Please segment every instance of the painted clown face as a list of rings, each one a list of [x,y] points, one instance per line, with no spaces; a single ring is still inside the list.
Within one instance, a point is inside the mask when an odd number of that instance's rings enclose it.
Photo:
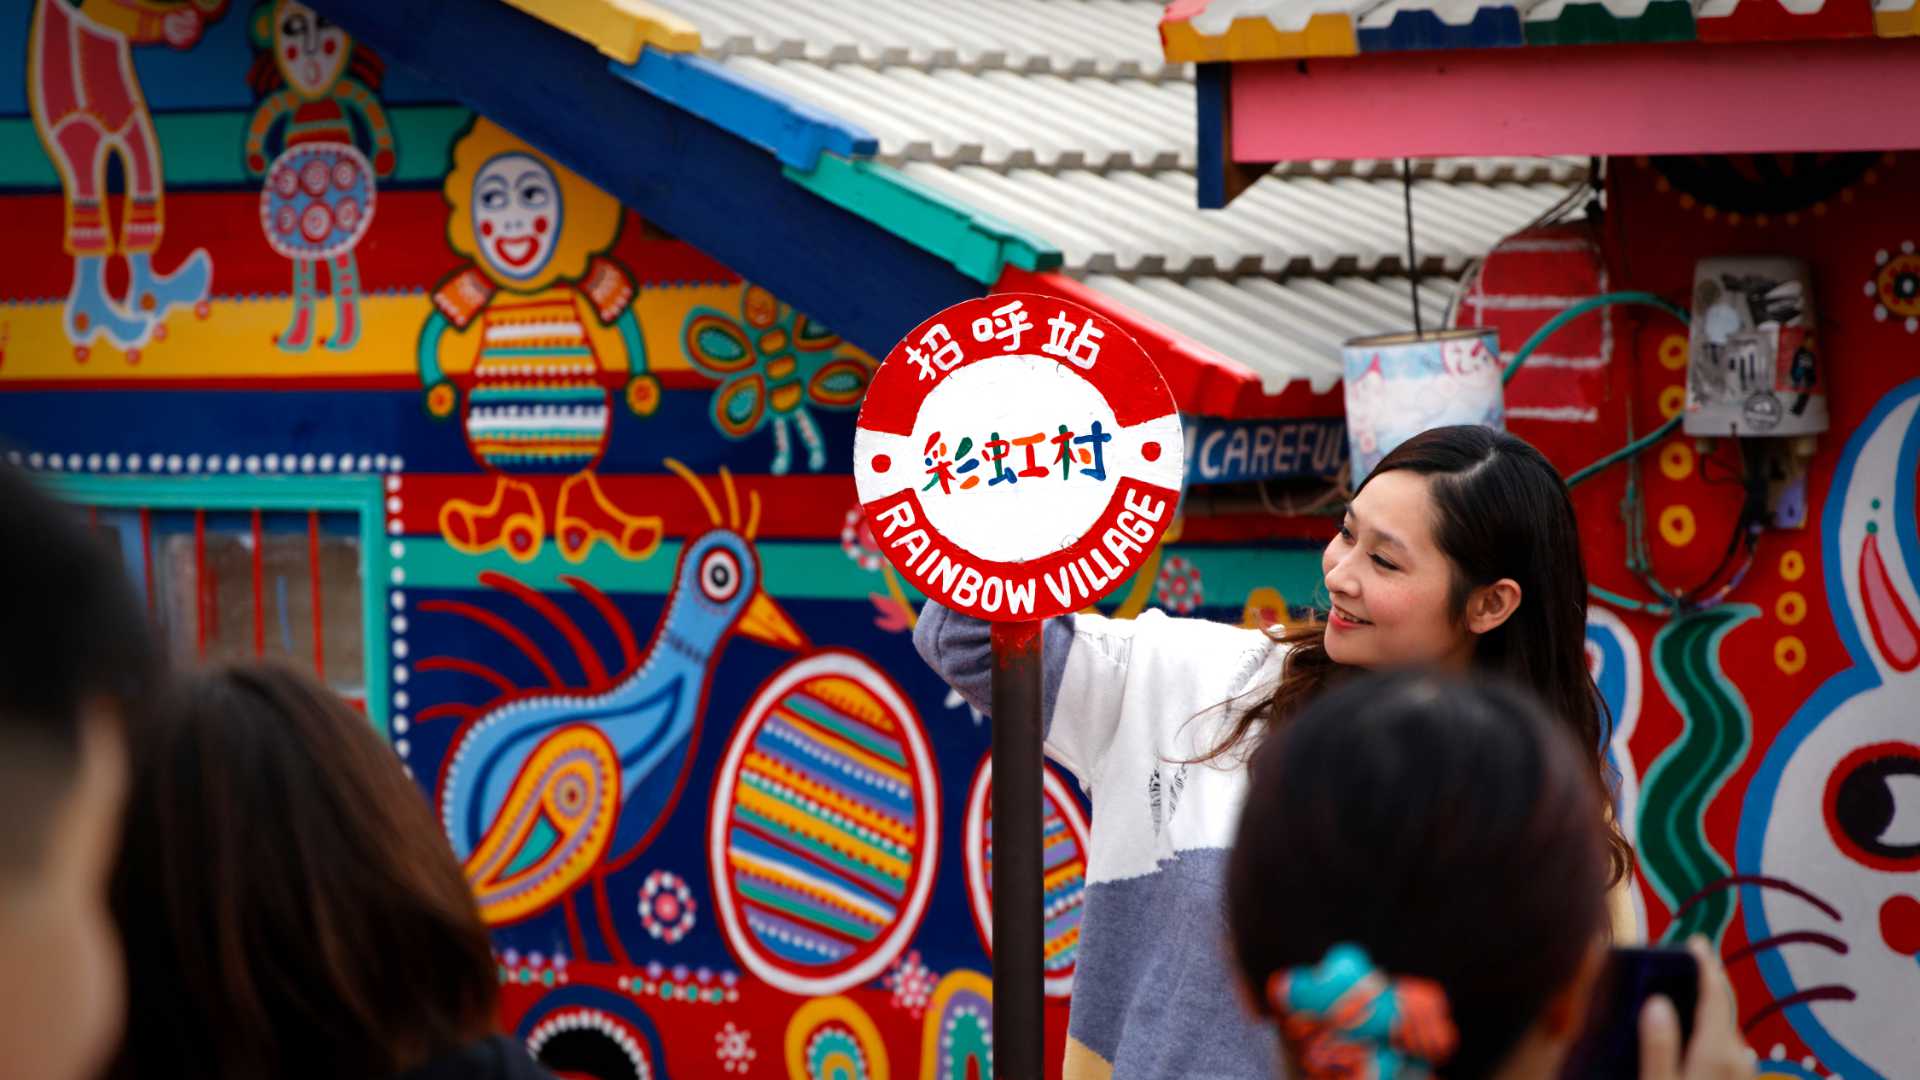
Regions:
[[[472,207],[474,230],[481,255],[496,272],[508,280],[529,280],[539,273],[553,256],[560,229],[562,208],[559,185],[552,171],[536,157],[523,153],[507,153],[489,160],[475,177]]]
[[[308,98],[322,98],[339,79],[347,64],[352,48],[352,39],[345,31],[298,0],[281,0],[274,12],[272,28],[274,55],[284,77],[295,91]]]

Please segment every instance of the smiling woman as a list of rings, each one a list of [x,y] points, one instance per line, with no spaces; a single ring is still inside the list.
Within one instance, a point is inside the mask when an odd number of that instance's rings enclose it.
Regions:
[[[1457,580],[1448,557],[1437,547],[1431,520],[1434,503],[1428,480],[1402,469],[1368,485],[1347,509],[1337,536],[1324,553],[1322,565],[1331,601],[1325,636],[1329,655],[1340,663],[1363,667],[1426,664],[1460,670],[1470,665],[1477,637],[1459,634],[1462,622],[1471,635],[1485,635],[1511,616],[1521,600],[1521,587],[1508,576],[1473,591],[1456,611]]]
[[[1584,656],[1586,579],[1573,508],[1559,475],[1539,452],[1517,437],[1473,426],[1432,429],[1406,442],[1382,460],[1354,498],[1321,561],[1331,604],[1327,623],[1299,628],[1280,639],[1292,648],[1285,678],[1261,707],[1245,714],[1219,750],[1233,747],[1255,730],[1283,722],[1325,688],[1357,669],[1423,666],[1498,671],[1540,694],[1590,751],[1596,775],[1605,781],[1601,755],[1607,723]],[[1630,857],[1623,840],[1615,837],[1616,876],[1623,876]]]
[[[1612,859],[1594,875],[1615,887],[1615,939],[1637,937],[1630,908],[1619,901],[1632,852],[1607,816],[1602,704],[1587,669],[1585,646],[1586,581],[1572,507],[1559,475],[1537,450],[1513,436],[1472,425],[1433,429],[1406,441],[1376,466],[1354,498],[1322,560],[1331,606],[1327,619],[1288,630],[1249,630],[1150,612],[1131,622],[1077,614],[1047,621],[1047,751],[1095,791],[1086,894],[1065,1077],[1272,1075],[1274,1040],[1237,1003],[1218,918],[1193,919],[1194,911],[1220,911],[1225,862],[1246,793],[1246,762],[1260,742],[1327,691],[1366,670],[1423,667],[1498,673],[1535,692],[1576,735],[1586,755],[1596,850],[1609,847]],[[989,706],[989,646],[985,625],[928,604],[916,628],[916,645],[938,672],[982,710]],[[1171,978],[1184,988],[1215,987],[1168,1004],[1163,985]]]

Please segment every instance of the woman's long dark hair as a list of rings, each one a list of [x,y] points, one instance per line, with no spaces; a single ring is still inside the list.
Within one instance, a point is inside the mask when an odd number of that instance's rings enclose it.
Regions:
[[[1436,541],[1455,571],[1448,599],[1453,617],[1462,619],[1472,590],[1509,577],[1521,587],[1520,607],[1500,626],[1480,636],[1472,656],[1475,669],[1501,674],[1536,694],[1579,739],[1602,791],[1613,790],[1603,748],[1611,733],[1611,719],[1589,671],[1585,644],[1588,585],[1572,501],[1560,475],[1539,451],[1520,438],[1476,425],[1429,429],[1401,444],[1377,464],[1360,488],[1389,472],[1404,471],[1427,478],[1436,512]],[[1274,636],[1290,650],[1282,677],[1270,697],[1250,709],[1234,710],[1228,731],[1209,757],[1227,755],[1257,733],[1274,729],[1353,671],[1329,658],[1324,644],[1325,624],[1317,620]],[[1613,885],[1631,871],[1633,852],[1616,825],[1611,834]]]
[[[115,1077],[318,1078],[392,1076],[491,1032],[499,984],[487,934],[460,869],[424,798],[364,717],[309,677],[280,668],[247,664],[184,675],[130,737],[134,763],[124,848],[114,876],[111,899],[126,949],[132,1009]]]
[[[1460,1041],[1436,1072],[1448,1080],[1492,1076],[1556,994],[1569,987],[1606,927],[1607,846],[1584,752],[1529,694],[1503,680],[1402,672],[1364,675],[1326,693],[1257,749],[1250,763],[1250,790],[1226,874],[1228,921],[1241,980],[1264,1012],[1270,976],[1319,962],[1336,943],[1359,944],[1385,974],[1433,979],[1443,987]]]

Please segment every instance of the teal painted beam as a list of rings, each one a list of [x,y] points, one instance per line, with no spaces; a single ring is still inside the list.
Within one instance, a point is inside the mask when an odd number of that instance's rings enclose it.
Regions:
[[[626,560],[597,545],[581,563],[569,562],[548,548],[524,564],[499,551],[477,556],[457,552],[435,536],[403,536],[404,554],[400,564],[408,588],[478,589],[480,575],[491,570],[544,592],[569,593],[562,576],[580,577],[609,592],[662,596],[670,590],[683,542],[666,540],[651,558],[641,561]],[[1306,605],[1321,589],[1319,548],[1176,546],[1168,551],[1199,569],[1208,605],[1239,607],[1255,587],[1278,589],[1292,605]],[[848,557],[836,541],[761,541],[756,544],[766,589],[777,598],[857,601],[888,591],[881,572],[864,570]],[[917,602],[922,596],[907,585],[908,598]],[[1127,591],[1124,587],[1114,593],[1116,599]]]
[[[929,252],[941,256],[967,276],[991,287],[1008,264],[1036,272],[1059,268],[1063,257],[1057,248],[1005,222],[957,202],[945,194],[916,182],[884,163],[824,154],[810,172],[789,167],[784,171],[790,180],[823,198],[870,221]]]

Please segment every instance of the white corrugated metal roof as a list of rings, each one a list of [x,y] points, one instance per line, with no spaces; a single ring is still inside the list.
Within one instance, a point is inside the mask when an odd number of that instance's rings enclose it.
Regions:
[[[1046,73],[1106,77],[1189,80],[1185,65],[1169,64],[1163,57],[1157,27],[1161,7],[1152,0],[865,0],[668,0],[664,5],[699,25],[705,50],[720,58],[743,55],[814,62]]]
[[[748,80],[799,98],[874,133],[881,158],[915,181],[1059,247],[1067,273],[1257,373],[1270,393],[1299,378],[1324,391],[1338,381],[1340,341],[1363,334],[1409,328],[1411,320],[1399,162],[1291,162],[1257,181],[1222,211],[1196,207],[1196,107],[1190,67],[1163,62],[1157,29],[1162,6],[1149,0],[829,0],[665,0],[700,27],[706,53]],[[1421,274],[1451,274],[1563,200],[1586,175],[1583,159],[1494,158],[1415,161],[1414,209]],[[1421,292],[1429,323],[1438,326],[1452,283],[1436,279]]]
[[[726,63],[741,75],[819,106],[868,129],[879,139],[882,160],[1057,169],[1193,169],[1195,92],[1190,82],[1027,74],[1004,70],[933,69],[771,61],[758,57],[731,57]]]
[[[1208,278],[1179,282],[1163,277],[1124,278],[1111,275],[1089,275],[1085,282],[1143,314],[1241,363],[1259,376],[1266,392],[1278,394],[1293,380],[1305,378],[1316,393],[1332,389],[1342,376],[1341,343],[1355,337],[1410,329],[1412,304],[1407,278],[1370,279],[1359,277],[1272,279],[1252,276],[1230,279]],[[1424,327],[1440,328],[1456,283],[1448,279],[1422,280],[1419,288]]]
[[[1182,279],[1214,276],[1404,272],[1406,255],[1401,183],[1349,178],[1264,178],[1222,211],[1197,211],[1194,176],[1181,170],[1161,173],[1015,170],[1002,174],[980,167],[908,163],[902,170],[911,178],[1055,243],[1063,252],[1066,271],[1076,274],[1164,275]],[[1457,272],[1501,238],[1529,223],[1566,195],[1564,187],[1546,184],[1457,185],[1439,181],[1416,181],[1414,190],[1417,249],[1424,272]]]
[[[868,129],[880,142],[879,158],[893,164],[914,161],[945,165],[978,165],[993,169],[1194,171],[1196,97],[1191,81],[1036,74],[951,67],[878,66],[769,59],[759,55],[735,55],[726,58],[727,66],[753,81],[804,100]],[[1586,169],[1584,158],[1432,158],[1413,163],[1417,176],[1448,181],[1568,182]],[[1401,164],[1395,161],[1322,161],[1283,164],[1280,174],[1396,178]]]

